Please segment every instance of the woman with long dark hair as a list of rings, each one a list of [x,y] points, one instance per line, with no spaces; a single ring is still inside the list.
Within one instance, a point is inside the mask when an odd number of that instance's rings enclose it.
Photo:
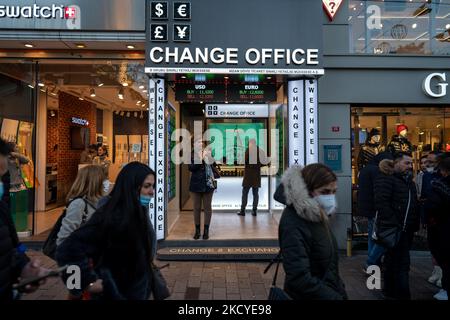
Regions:
[[[80,296],[84,290],[94,293],[105,299],[131,299],[135,300],[148,299],[150,295],[151,277],[151,266],[156,250],[156,239],[154,230],[148,215],[148,204],[154,192],[155,172],[143,163],[131,162],[122,169],[118,176],[114,187],[110,194],[109,199],[91,218],[87,223],[77,230],[58,247],[56,257],[59,265],[78,265],[81,270],[81,289],[71,289],[71,295]]]
[[[329,300],[337,300],[348,299],[343,283],[339,275],[337,243],[329,225],[329,217],[336,211],[336,203],[335,194],[337,190],[337,178],[333,171],[323,164],[316,163],[308,165],[303,168],[296,166],[290,167],[284,174],[281,182],[274,195],[274,199],[286,205],[279,224],[279,238],[281,254],[283,259],[283,265],[286,276],[283,289],[294,299]]]

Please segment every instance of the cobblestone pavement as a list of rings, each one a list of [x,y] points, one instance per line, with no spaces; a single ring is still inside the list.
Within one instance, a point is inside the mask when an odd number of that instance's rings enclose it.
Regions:
[[[170,299],[179,300],[209,300],[213,299],[226,300],[266,300],[275,270],[274,265],[267,274],[262,274],[268,263],[264,262],[187,262],[177,261],[170,263],[169,267],[162,269],[164,275],[172,292]],[[359,300],[378,300],[382,298],[379,290],[368,290],[366,286],[366,278],[362,271],[362,267],[365,260],[365,255],[355,255],[351,257],[342,256],[340,260],[340,272],[346,287],[350,299]],[[416,300],[430,300],[439,289],[426,281],[432,270],[430,255],[419,252],[412,254],[412,261],[410,279],[412,298]],[[60,278],[52,278],[36,292],[23,296],[23,300],[57,300],[66,299],[67,292]],[[54,268],[56,263],[41,253],[36,251],[30,251],[28,255],[40,258],[45,267]],[[281,287],[284,279],[284,273],[281,267],[278,277],[278,283]],[[158,262],[160,266],[166,262]]]

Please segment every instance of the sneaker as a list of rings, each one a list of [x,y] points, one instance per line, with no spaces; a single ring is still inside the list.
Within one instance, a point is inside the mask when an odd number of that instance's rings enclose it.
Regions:
[[[241,211],[236,214],[240,216],[245,216],[245,212],[241,212]]]
[[[446,291],[443,289],[441,289],[438,293],[433,296],[435,298],[433,299],[444,301],[448,301],[448,296],[447,291]]]
[[[436,282],[442,278],[442,269],[438,266],[434,266],[434,268],[431,275],[428,279],[428,282],[435,284]]]

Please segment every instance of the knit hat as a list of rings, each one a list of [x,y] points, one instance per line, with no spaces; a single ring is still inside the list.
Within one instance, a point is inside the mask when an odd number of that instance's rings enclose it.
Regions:
[[[373,128],[369,133],[369,139],[374,136],[379,135],[381,135],[380,130],[376,128]]]
[[[406,129],[407,131],[408,129],[408,127],[404,124],[399,124],[401,125],[397,125],[396,132],[397,130],[397,134],[400,134],[400,132]]]

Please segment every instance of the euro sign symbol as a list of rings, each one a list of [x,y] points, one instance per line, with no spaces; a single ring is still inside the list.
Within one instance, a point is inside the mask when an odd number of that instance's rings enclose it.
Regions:
[[[178,10],[178,14],[182,17],[186,17],[187,15],[186,9],[187,5],[185,4],[183,4],[179,6]]]
[[[159,3],[157,5],[156,3],[155,9],[156,7],[156,12],[155,14],[159,17],[161,17],[164,13],[163,9],[162,11],[163,4]]]
[[[187,26],[186,26],[182,28],[178,26],[177,25],[178,35],[180,39],[184,39],[186,36],[186,34]]]
[[[154,31],[154,35],[155,39],[162,39],[164,38],[161,33],[163,31],[163,27],[161,26],[157,26]]]

